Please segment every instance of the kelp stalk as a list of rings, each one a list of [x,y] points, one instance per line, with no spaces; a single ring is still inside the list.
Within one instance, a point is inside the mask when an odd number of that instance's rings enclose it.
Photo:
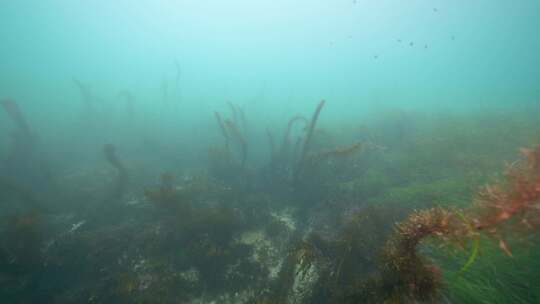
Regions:
[[[241,166],[243,167],[247,158],[247,143],[243,135],[240,131],[235,123],[229,120],[226,120],[225,123],[226,129],[227,127],[228,134],[230,134],[237,140],[240,147],[240,153],[241,151],[240,160]]]
[[[238,116],[239,116],[237,108],[233,103],[229,102],[227,102],[227,104],[229,107],[231,111],[233,122],[236,124],[238,124]]]
[[[215,117],[219,127],[225,140],[225,144],[227,149],[229,148],[229,136],[226,129],[225,125],[221,116],[219,113],[220,112],[215,111],[214,114]]]
[[[325,104],[326,100],[321,100],[316,109],[313,115],[309,125],[307,131],[303,144],[300,154],[298,163],[294,175],[294,181],[298,181],[297,180],[303,168],[304,163],[311,144],[312,139],[314,130],[316,125],[321,111]]]
[[[290,118],[285,131],[280,149],[279,153],[280,157],[284,160],[286,160],[289,154],[290,146],[290,134],[292,130],[294,125],[298,122],[298,123],[302,122],[307,125],[308,123],[307,119],[304,117],[300,115],[296,115],[291,118]]]
[[[8,115],[19,129],[23,133],[28,136],[30,136],[30,128],[20,109],[18,105],[14,100],[10,99],[3,99],[0,103]]]
[[[122,163],[118,158],[116,154],[116,150],[114,145],[110,144],[105,144],[103,150],[106,159],[110,164],[112,166],[118,171],[118,175],[115,182],[115,186],[112,193],[111,198],[114,199],[118,199],[122,197],[125,192],[127,184],[128,178],[127,171]]]
[[[94,111],[94,107],[95,99],[89,87],[85,84],[73,77],[73,81],[77,88],[79,89],[83,102],[85,105],[88,112],[92,112]]]
[[[266,132],[269,143],[270,149],[270,156],[271,162],[273,162],[275,161],[276,153],[275,142],[274,137],[270,130],[266,128]]]

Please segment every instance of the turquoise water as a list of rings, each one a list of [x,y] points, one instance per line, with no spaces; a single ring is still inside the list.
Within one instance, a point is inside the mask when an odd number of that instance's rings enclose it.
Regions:
[[[167,79],[172,90],[176,75],[175,61],[182,69],[182,98],[199,100],[199,108],[216,107],[223,99],[246,100],[264,94],[270,104],[277,107],[310,104],[322,98],[332,100],[336,111],[381,102],[445,104],[456,102],[468,103],[505,102],[509,97],[527,101],[537,96],[539,39],[537,34],[539,4],[535,1],[508,2],[504,1],[409,1],[405,4],[400,1],[208,1],[140,1],[135,4],[128,1],[98,1],[85,3],[62,1],[26,1],[2,3],[2,90],[5,94],[36,102],[72,107],[77,96],[69,80],[73,76],[90,83],[104,95],[121,87],[129,88],[145,99],[151,99],[160,88],[163,79]]]
[[[0,179],[1,230],[0,275],[0,297],[9,303],[226,303],[348,303],[330,282],[349,257],[337,249],[347,230],[374,250],[356,248],[366,261],[347,265],[357,273],[335,278],[343,286],[354,286],[376,273],[375,258],[391,237],[393,224],[415,210],[438,206],[469,209],[481,186],[500,179],[505,165],[519,159],[519,147],[534,147],[540,138],[540,1],[400,1],[326,0],[72,1],[4,1],[0,5]],[[425,254],[436,261],[448,283],[435,301],[461,303],[475,287],[484,290],[474,302],[504,286],[505,303],[538,303],[540,292],[515,281],[538,282],[536,272],[525,267],[538,258],[536,233],[515,234],[509,228],[509,240],[532,239],[515,261],[519,269],[514,271],[497,247],[497,238],[483,249],[488,262],[472,264],[467,283],[452,276],[467,262],[469,248],[456,257],[439,259],[442,252]],[[346,225],[357,212],[384,217],[375,242],[363,238],[371,222],[356,231]],[[309,278],[299,283],[286,275],[297,271],[292,252],[330,262],[303,264]],[[490,279],[494,261],[506,264],[503,277]],[[74,262],[89,254],[104,253],[104,257],[81,264]],[[305,117],[292,123],[290,138],[284,135],[290,118],[300,114]],[[144,234],[164,228],[154,245]],[[408,293],[398,288],[381,299],[397,301],[395,295]],[[352,303],[369,301],[355,294],[345,298]],[[313,114],[321,100],[325,101],[318,120]],[[139,249],[119,241],[135,236],[132,241]],[[107,269],[103,275],[84,268]],[[267,261],[259,257],[268,250]],[[331,290],[316,295],[313,290]],[[321,235],[319,243],[310,235]],[[156,277],[170,278],[166,284]]]

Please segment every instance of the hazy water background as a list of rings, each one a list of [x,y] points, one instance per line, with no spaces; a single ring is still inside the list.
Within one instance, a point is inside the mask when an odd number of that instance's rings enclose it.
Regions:
[[[9,173],[10,162],[0,163],[0,177],[32,190],[57,213],[49,221],[68,230],[83,222],[92,234],[103,214],[106,229],[123,224],[122,218],[141,216],[136,210],[158,210],[164,206],[150,203],[153,189],[163,172],[162,187],[173,174],[180,185],[174,191],[184,191],[202,170],[203,181],[237,191],[246,197],[236,200],[226,196],[188,201],[211,213],[218,202],[229,208],[239,208],[247,219],[254,205],[268,203],[269,209],[260,208],[261,214],[297,207],[298,231],[306,232],[345,214],[344,219],[372,202],[388,200],[387,206],[412,209],[429,207],[442,202],[467,207],[478,187],[503,170],[503,160],[515,160],[518,147],[529,145],[537,136],[540,117],[540,1],[396,1],[331,0],[131,1],[35,1],[1,1],[0,6],[0,101],[9,96],[17,102],[39,141],[27,159],[22,155]],[[271,131],[279,141],[289,118],[299,113],[309,118],[321,98],[327,101],[317,126],[318,146],[312,151],[347,154],[347,150],[334,149],[356,143],[366,144],[366,155],[343,163],[344,174],[327,175],[307,174],[305,188],[290,192],[303,158],[295,165],[295,150],[290,164],[281,164],[272,158],[266,132]],[[248,123],[241,135],[249,144],[247,165],[231,167],[224,177],[211,171],[221,161],[230,164],[239,162],[238,142],[225,148],[224,139],[215,120],[214,110],[231,117],[228,101],[244,111]],[[511,292],[483,279],[498,278],[481,271],[474,273],[481,283],[503,294],[530,296],[528,284],[514,284],[520,275],[528,282],[538,282],[528,263],[535,262],[536,246],[530,256],[517,258],[521,273],[513,268],[513,261],[482,248],[493,261],[507,263],[501,273],[515,275],[501,278]],[[100,209],[117,172],[104,157],[103,145],[114,144],[131,177],[122,198],[114,202],[108,219]],[[0,158],[25,150],[13,142],[30,134],[11,135],[18,128],[4,111],[0,111]],[[89,111],[74,80],[82,82],[91,92],[93,111]],[[463,280],[453,280],[449,288],[466,299],[474,288],[458,289]],[[44,178],[30,160],[47,163],[53,174]],[[339,201],[327,185],[344,192],[341,207],[328,207],[327,202]],[[27,206],[8,203],[1,215]],[[20,188],[3,186],[16,194],[11,200],[18,203]],[[123,93],[128,92],[134,97],[131,110]],[[55,295],[42,285],[36,294]],[[128,235],[138,235],[140,222]],[[167,250],[156,250],[156,256],[170,254]],[[463,263],[459,265],[445,266],[455,272]],[[46,186],[38,178],[54,180]],[[155,217],[153,224],[159,226],[162,217]],[[92,290],[93,286],[81,281],[80,285]],[[60,234],[51,239],[61,241],[65,234]],[[190,248],[189,241],[177,246]],[[69,249],[67,255],[80,253]],[[282,259],[288,251],[278,252]]]
[[[412,107],[425,103],[435,106],[447,106],[456,102],[470,105],[527,101],[538,97],[540,36],[536,34],[540,24],[538,1],[282,1],[233,1],[3,1],[0,12],[2,42],[0,52],[2,67],[0,91],[19,100],[36,117],[61,119],[78,108],[80,98],[71,81],[73,76],[89,84],[108,103],[113,103],[118,88],[128,88],[148,108],[155,108],[163,78],[167,79],[172,90],[176,76],[175,61],[181,65],[182,111],[185,119],[198,120],[227,100],[236,101],[271,116],[302,110],[324,97],[332,103],[327,110],[336,116],[361,114],[363,107],[391,103]]]
[[[218,134],[211,111],[226,109],[226,100],[242,106],[248,115],[253,133],[262,134],[265,128],[283,127],[286,118],[295,113],[307,113],[322,98],[329,100],[321,124],[360,124],[376,112],[394,110],[431,111],[493,109],[539,102],[540,58],[539,14],[540,3],[536,1],[284,1],[233,1],[6,1],[1,4],[0,92],[17,100],[33,125],[51,146],[64,147],[87,141],[91,135],[80,126],[85,116],[80,94],[72,79],[76,78],[90,87],[108,121],[92,128],[101,137],[81,150],[87,150],[106,142],[117,142],[130,136],[151,134],[191,148],[188,153],[199,155]],[[137,99],[134,108],[137,126],[127,125],[125,101],[117,93],[127,89]],[[2,115],[0,126],[3,131],[9,129],[7,117]],[[6,145],[8,132],[1,132],[2,148]]]

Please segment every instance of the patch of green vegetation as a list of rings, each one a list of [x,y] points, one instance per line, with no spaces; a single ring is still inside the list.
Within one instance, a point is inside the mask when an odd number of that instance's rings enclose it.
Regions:
[[[359,177],[346,181],[335,184],[333,191],[341,197],[354,198],[360,198],[377,196],[384,192],[386,188],[393,182],[380,170],[370,169],[366,173]]]
[[[459,272],[460,267],[467,259],[469,252],[465,251],[436,251],[437,256],[435,259],[442,269],[444,274],[445,288],[444,292],[451,301],[457,303],[540,303],[540,273],[535,269],[540,269],[540,247],[536,240],[527,245],[519,241],[512,241],[513,257],[509,257],[499,248],[494,240],[483,238],[479,250],[479,255],[466,272]]]
[[[385,193],[377,197],[371,198],[370,201],[379,204],[389,204],[393,205],[397,204],[407,206],[412,208],[427,207],[437,204],[442,204],[446,205],[459,206],[468,203],[471,197],[474,193],[475,187],[466,180],[457,178],[446,178],[444,179],[434,180],[428,183],[424,182],[417,182],[404,186],[396,187],[388,189]]]

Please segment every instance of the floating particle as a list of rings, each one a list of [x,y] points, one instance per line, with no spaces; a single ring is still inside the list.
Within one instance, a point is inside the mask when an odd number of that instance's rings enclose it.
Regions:
[[[426,44],[425,43],[424,49],[428,49],[428,45]]]
[[[378,59],[379,56],[378,55],[374,55],[373,57],[375,60]]]
[[[401,39],[397,39],[397,42],[400,43],[403,41]]]
[[[409,45],[409,46],[413,47],[414,46],[414,42],[410,42]]]
[[[437,8],[433,8],[433,10],[435,13],[439,11],[438,10]]]
[[[453,34],[451,37],[451,40],[455,40],[455,36]]]

